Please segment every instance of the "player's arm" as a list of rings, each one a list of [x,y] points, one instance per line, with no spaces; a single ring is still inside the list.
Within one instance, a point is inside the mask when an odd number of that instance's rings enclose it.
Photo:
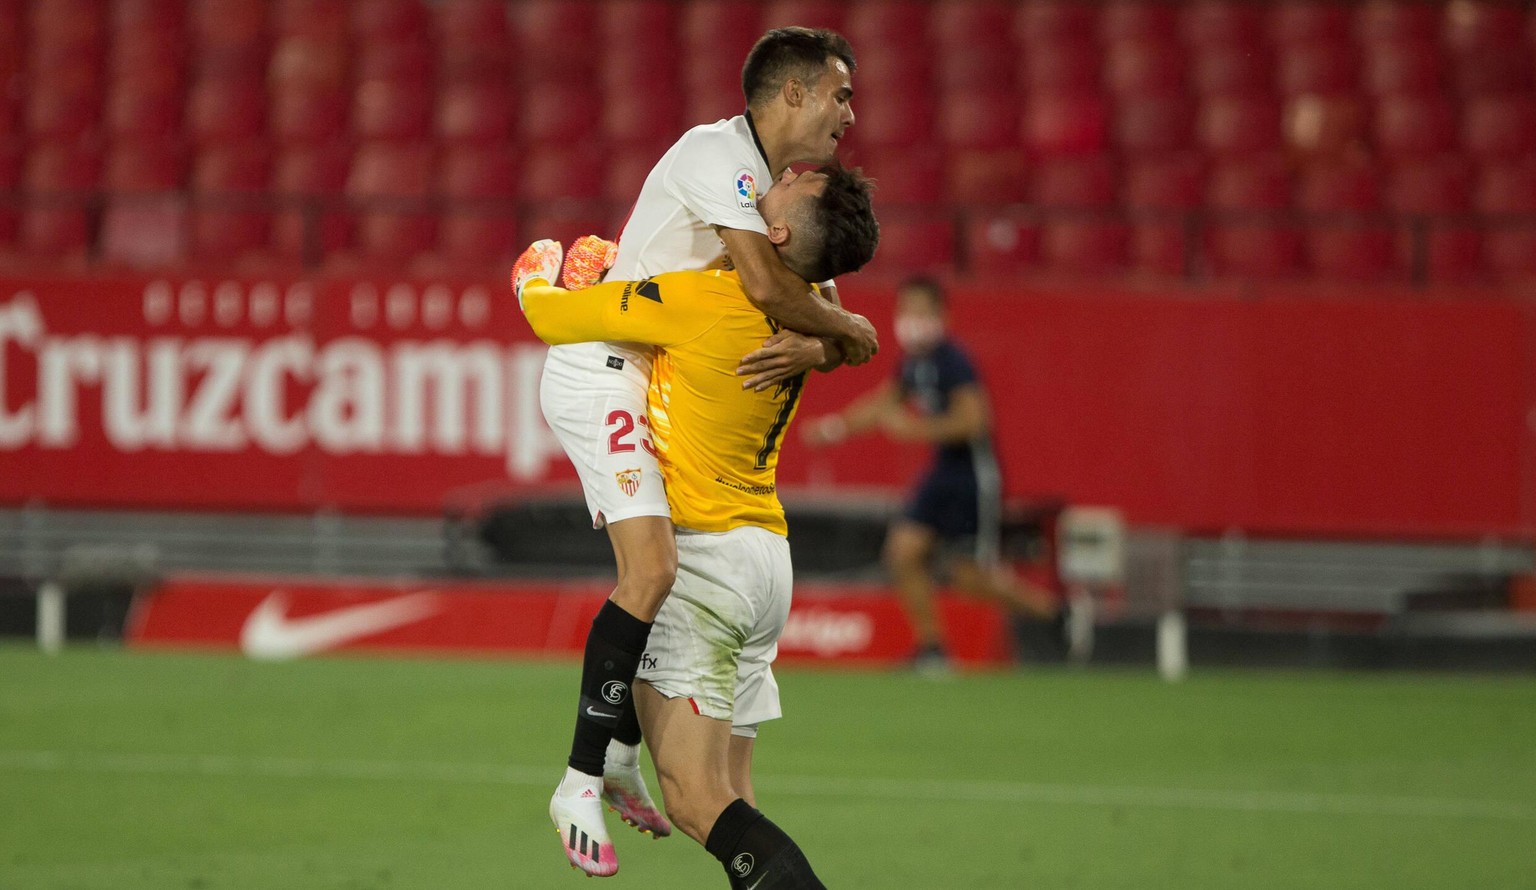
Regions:
[[[971,382],[951,390],[947,409],[942,413],[924,417],[898,411],[883,418],[886,433],[894,439],[925,442],[941,445],[967,442],[988,431],[990,424],[990,414],[984,391],[979,383]]]
[[[668,274],[642,282],[608,281],[576,292],[536,282],[523,288],[521,302],[527,322],[541,340],[552,345],[611,340],[666,346],[692,339],[712,322],[710,316],[694,311],[697,301],[691,298],[696,291],[685,286],[678,276]],[[667,303],[658,299],[663,289],[667,292]],[[654,295],[648,295],[645,288],[655,288]]]
[[[818,418],[807,425],[805,435],[807,442],[818,445],[835,444],[885,423],[887,418],[901,413],[902,393],[894,381],[888,380],[860,396],[841,411]]]
[[[832,338],[837,341],[848,364],[863,364],[878,350],[878,339],[873,326],[863,317],[849,312],[836,303],[815,295],[809,284],[785,266],[768,237],[760,232],[717,226],[717,231],[738,274],[749,299],[761,311],[788,329],[812,336]],[[802,366],[801,370],[824,364],[829,357],[824,355],[822,361]]]

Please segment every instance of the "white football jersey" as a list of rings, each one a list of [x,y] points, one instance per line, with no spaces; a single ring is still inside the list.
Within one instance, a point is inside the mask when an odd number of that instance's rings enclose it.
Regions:
[[[724,251],[715,226],[767,233],[767,228],[758,211],[756,202],[773,184],[772,172],[747,117],[739,116],[690,129],[663,156],[649,173],[620,235],[616,262],[606,276],[608,280],[640,280],[663,272],[701,270],[718,266]],[[615,343],[591,343],[551,347],[545,370],[575,387],[602,387],[606,378],[628,377],[630,384],[649,385],[651,348]]]

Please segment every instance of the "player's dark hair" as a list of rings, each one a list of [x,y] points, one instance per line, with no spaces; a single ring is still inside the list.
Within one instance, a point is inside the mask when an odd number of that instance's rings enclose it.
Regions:
[[[816,246],[814,256],[803,258],[802,267],[796,270],[813,282],[825,281],[860,269],[872,259],[879,241],[879,226],[872,208],[873,181],[863,175],[860,169],[829,165],[816,170],[827,177],[824,189],[805,218],[798,221],[803,243]]]
[[[742,74],[742,88],[749,108],[768,102],[788,79],[799,77],[808,85],[813,85],[822,73],[829,57],[836,57],[846,64],[850,73],[857,69],[853,49],[845,37],[831,30],[800,27],[786,27],[771,30],[761,37],[747,55]]]
[[[899,292],[916,291],[922,293],[933,306],[942,310],[946,302],[944,289],[937,279],[924,275],[917,275],[904,280],[899,287]]]

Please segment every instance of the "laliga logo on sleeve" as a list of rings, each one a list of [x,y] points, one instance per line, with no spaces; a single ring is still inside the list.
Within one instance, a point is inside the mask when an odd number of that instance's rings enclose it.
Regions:
[[[749,171],[743,170],[738,172],[735,181],[735,188],[738,199],[739,206],[744,209],[750,209],[755,207],[756,193],[755,179]]]

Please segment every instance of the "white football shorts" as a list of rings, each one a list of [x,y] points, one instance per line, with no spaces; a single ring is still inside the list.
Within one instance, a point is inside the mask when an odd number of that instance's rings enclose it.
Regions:
[[[551,347],[540,382],[540,400],[543,417],[577,471],[595,528],[637,516],[671,516],[650,430],[647,409],[650,363],[648,354],[614,344],[588,343]]]
[[[788,539],[758,526],[746,526],[722,534],[677,530],[678,568],[676,583],[655,619],[637,676],[668,698],[688,698],[697,714],[731,721],[735,735],[754,737],[758,723],[781,717],[779,690],[771,668],[791,606],[792,568]]]

